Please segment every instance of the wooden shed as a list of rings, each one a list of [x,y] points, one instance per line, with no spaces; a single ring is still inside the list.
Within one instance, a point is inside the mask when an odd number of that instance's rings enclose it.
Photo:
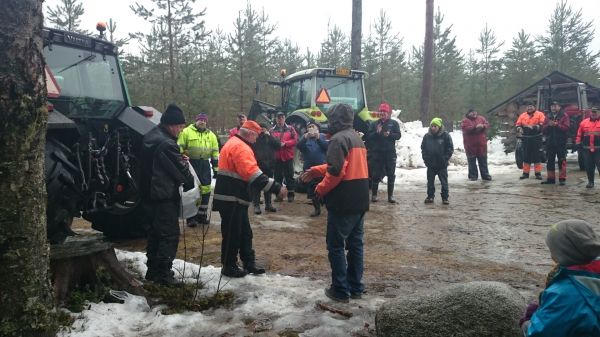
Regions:
[[[516,131],[514,125],[519,115],[526,110],[526,104],[531,103],[536,104],[538,110],[547,113],[549,109],[550,102],[555,100],[561,103],[562,108],[576,120],[580,119],[587,109],[593,105],[600,105],[600,89],[563,73],[558,71],[554,71],[507,99],[495,106],[487,112],[491,117],[496,118],[499,126],[499,134],[503,139],[504,146],[506,152],[510,152],[514,150],[516,139]]]

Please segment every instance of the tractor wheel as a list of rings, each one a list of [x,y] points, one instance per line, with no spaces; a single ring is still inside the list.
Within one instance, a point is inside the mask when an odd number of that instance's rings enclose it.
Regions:
[[[92,228],[102,232],[108,238],[115,241],[129,239],[142,238],[146,236],[151,220],[151,210],[147,208],[143,202],[131,211],[125,214],[112,214],[105,211],[91,214],[84,214],[83,217],[92,223]]]
[[[80,175],[79,171],[70,160],[72,153],[70,149],[62,143],[55,139],[49,138],[46,143],[45,152],[45,170],[47,197],[47,236],[49,241],[53,244],[60,243],[64,241],[66,237],[73,234],[71,227],[74,216],[79,216],[79,208],[82,196],[81,189],[76,177]]]
[[[522,169],[523,167],[523,147],[521,139],[517,139],[516,145],[515,148],[515,158],[516,164],[519,169]]]
[[[578,162],[579,168],[581,171],[585,171],[585,164],[584,157],[581,150],[578,150]]]

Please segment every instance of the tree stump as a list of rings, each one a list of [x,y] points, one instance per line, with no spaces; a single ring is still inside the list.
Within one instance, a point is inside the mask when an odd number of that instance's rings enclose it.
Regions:
[[[50,267],[53,286],[54,297],[57,303],[63,303],[71,291],[78,286],[98,283],[97,270],[102,267],[109,273],[112,282],[111,286],[128,292],[137,295],[145,296],[146,294],[141,282],[128,272],[118,261],[113,247],[110,242],[104,241],[104,237],[100,234],[90,234],[86,233],[68,237],[64,243],[51,245],[50,252]]]

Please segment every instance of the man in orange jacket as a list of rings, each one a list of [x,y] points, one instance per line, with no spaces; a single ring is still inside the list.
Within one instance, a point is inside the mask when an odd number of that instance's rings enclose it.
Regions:
[[[595,169],[598,169],[600,174],[600,107],[592,107],[590,117],[583,120],[579,126],[576,138],[576,143],[583,155],[588,179],[588,183],[585,188],[594,188],[594,183]]]
[[[356,131],[352,129],[354,113],[351,107],[345,104],[336,104],[329,109],[327,114],[329,118],[329,132],[333,135],[330,140],[327,153],[327,164],[312,167],[300,176],[305,183],[319,176],[324,176],[323,180],[316,186],[315,193],[318,198],[324,198],[328,212],[326,239],[332,279],[331,286],[325,290],[325,295],[333,300],[341,302],[349,302],[349,298],[360,299],[364,289],[362,278],[364,267],[363,263],[364,241],[364,216],[369,207],[369,190],[368,171],[365,145]]]
[[[517,133],[521,135],[523,143],[524,154],[523,163],[523,172],[520,179],[525,179],[529,178],[529,174],[532,162],[534,164],[535,179],[542,180],[541,169],[542,169],[541,162],[542,133],[541,132],[545,117],[543,113],[536,110],[535,106],[532,102],[527,105],[527,110],[520,115],[516,123]]]
[[[252,233],[248,216],[248,208],[252,200],[250,190],[261,190],[281,196],[288,194],[286,187],[276,182],[261,171],[255,158],[252,148],[262,128],[254,121],[245,121],[238,133],[227,141],[220,152],[219,166],[214,193],[213,210],[218,211],[221,217],[222,244],[221,249],[222,275],[230,277],[244,277],[247,273],[256,274],[265,274],[265,269],[257,265],[255,259],[255,253],[252,247]],[[238,253],[245,269],[238,268],[237,261]]]

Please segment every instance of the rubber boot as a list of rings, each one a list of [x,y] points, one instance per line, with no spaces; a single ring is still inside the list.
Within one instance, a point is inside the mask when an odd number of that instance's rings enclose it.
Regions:
[[[310,215],[311,217],[315,217],[320,215],[321,213],[321,206],[319,200],[313,199],[313,205],[314,209],[312,213]]]
[[[289,203],[290,201],[290,203],[294,201],[295,197],[295,193],[293,191],[289,191],[291,192],[288,192],[287,197]]]
[[[393,197],[394,190],[395,184],[394,186],[395,177],[388,177],[387,187],[388,201],[389,203],[394,204],[396,203],[395,199]]]
[[[265,206],[265,211],[268,212],[276,212],[277,210],[276,208],[272,206],[272,197],[271,193],[268,193],[268,192],[264,194]]]
[[[547,179],[546,181],[542,181],[541,184],[555,184],[556,180],[555,179],[555,171],[551,170],[553,171],[548,170],[550,171],[547,171]]]
[[[378,188],[379,184],[377,183],[372,183],[372,191],[371,202],[377,202],[378,200],[377,194],[378,192]]]
[[[260,202],[258,198],[257,198],[253,200],[254,212],[254,214],[259,215],[262,213],[260,206]]]

